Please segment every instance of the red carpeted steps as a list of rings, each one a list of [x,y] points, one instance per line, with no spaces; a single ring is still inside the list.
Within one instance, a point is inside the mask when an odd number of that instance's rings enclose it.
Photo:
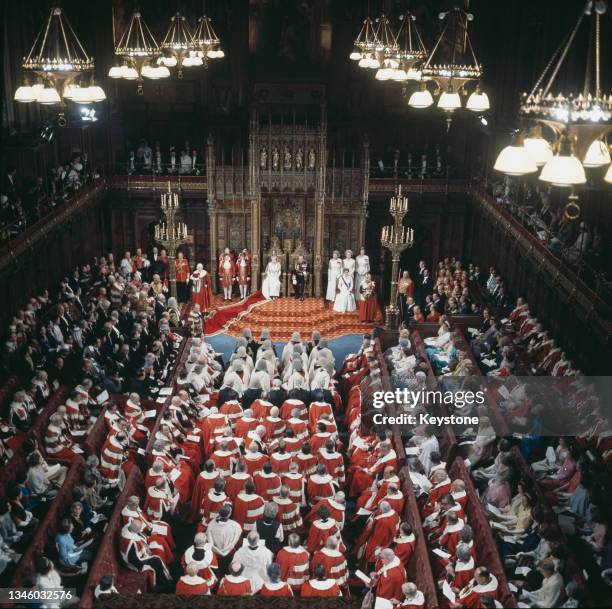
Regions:
[[[247,327],[251,329],[256,339],[263,328],[268,328],[274,341],[284,342],[289,340],[293,331],[301,332],[302,338],[309,338],[313,331],[318,330],[325,338],[332,338],[342,335],[354,333],[361,334],[372,330],[373,325],[360,322],[357,311],[343,314],[336,313],[330,308],[326,310],[322,299],[307,298],[303,302],[292,298],[283,298],[275,300],[257,304],[249,311],[233,322],[225,329],[226,333],[237,337],[241,335],[243,329]]]

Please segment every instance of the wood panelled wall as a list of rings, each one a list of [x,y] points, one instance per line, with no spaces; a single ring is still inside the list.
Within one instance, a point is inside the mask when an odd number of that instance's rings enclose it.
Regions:
[[[40,227],[33,227],[32,232],[23,243],[12,251],[6,251],[0,260],[0,283],[3,287],[3,305],[0,309],[0,322],[3,329],[15,311],[23,306],[28,298],[39,295],[44,289],[48,289],[52,295],[56,294],[62,277],[68,276],[77,265],[82,265],[105,252],[108,246],[108,226],[105,215],[105,194],[102,188],[76,212],[71,213],[67,203],[65,212],[56,217],[62,221],[52,222],[50,218],[44,221]]]
[[[473,226],[474,221],[469,196],[464,193],[409,193],[409,211],[403,225],[414,228],[414,245],[402,254],[400,265],[401,270],[408,270],[414,279],[420,260],[425,260],[431,270],[437,266],[439,260],[447,256],[455,256],[467,261],[472,260]],[[372,271],[382,277],[382,297],[385,302],[388,298],[391,269],[391,259],[388,251],[380,249],[380,239],[383,226],[393,224],[393,219],[389,213],[389,199],[376,194],[371,196],[366,227],[366,251],[370,255]]]
[[[154,226],[161,218],[161,212],[159,204],[159,196],[154,194],[140,194],[122,193],[116,192],[109,201],[109,207],[111,234],[111,247],[116,256],[121,255],[126,251],[134,252],[137,248],[141,248],[144,252],[148,252],[154,244],[153,234]],[[186,245],[183,249],[192,266],[201,261],[208,269],[210,262],[210,250],[209,221],[204,198],[191,198],[183,196],[181,200],[181,208],[180,221],[187,223],[189,234],[193,236],[193,242]]]

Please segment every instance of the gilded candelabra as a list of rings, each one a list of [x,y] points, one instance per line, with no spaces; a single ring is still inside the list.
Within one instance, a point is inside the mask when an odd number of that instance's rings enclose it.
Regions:
[[[165,218],[159,224],[155,226],[155,239],[159,244],[165,248],[168,254],[169,268],[170,293],[172,297],[177,298],[176,281],[176,255],[178,248],[186,242],[188,237],[187,228],[185,223],[177,221],[176,214],[179,209],[179,201],[178,194],[171,192],[170,183],[168,183],[168,192],[161,195],[161,208]]]
[[[382,227],[381,245],[391,252],[392,262],[390,297],[390,301],[385,310],[387,328],[396,328],[399,324],[399,310],[396,303],[397,297],[398,276],[401,253],[408,248],[412,247],[414,242],[414,232],[412,228],[403,226],[403,220],[408,212],[409,206],[408,198],[402,195],[400,184],[396,197],[392,197],[390,203],[390,212],[394,219],[394,225]]]

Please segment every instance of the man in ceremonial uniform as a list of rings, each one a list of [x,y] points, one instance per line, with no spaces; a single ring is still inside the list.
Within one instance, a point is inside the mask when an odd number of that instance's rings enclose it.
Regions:
[[[455,608],[476,609],[481,606],[481,598],[484,596],[489,596],[495,599],[497,595],[498,585],[498,579],[485,567],[478,567],[472,580],[467,586],[460,590],[456,597]]]
[[[276,557],[276,561],[279,565],[281,570],[281,579],[287,582],[291,587],[294,593],[299,594],[302,586],[308,579],[309,560],[310,556],[307,550],[300,545],[300,537],[296,534],[291,534],[288,539],[288,545],[280,549]]]
[[[272,563],[268,568],[268,579],[270,580],[264,583],[260,591],[260,596],[273,597],[286,597],[293,596],[293,592],[288,583],[282,581],[280,576],[281,572],[280,566],[276,563]]]
[[[236,274],[235,269],[235,264],[233,259],[229,253],[224,253],[220,259],[218,272],[219,272],[220,281],[223,289],[224,297],[225,301],[231,300],[233,283]]]
[[[238,562],[233,562],[230,567],[229,572],[221,581],[216,595],[225,596],[248,596],[253,595],[255,591],[252,586],[251,581],[243,575],[243,566]]]
[[[380,569],[370,574],[373,581],[376,596],[384,598],[388,600],[403,598],[402,590],[402,586],[406,581],[406,572],[404,567],[399,559],[391,549],[386,548],[381,551],[380,557],[382,565]]]
[[[410,582],[406,582],[402,587],[403,598],[398,605],[398,609],[423,609],[425,606],[425,598],[423,593],[419,591],[414,583]]]
[[[246,248],[245,247],[239,255],[236,261],[236,278],[240,292],[240,299],[243,300],[247,298],[249,287],[251,268],[251,257]]]
[[[324,547],[314,553],[311,560],[311,564],[313,568],[320,563],[325,569],[326,577],[334,579],[341,589],[347,584],[348,578],[348,571],[346,559],[344,555],[338,548],[339,544],[338,539],[334,537],[328,538]]]
[[[189,563],[186,568],[186,574],[180,577],[178,581],[177,581],[175,593],[178,595],[194,596],[201,595],[210,594],[210,590],[205,580],[197,575],[198,569],[197,565],[194,563]]]
[[[188,294],[187,287],[189,279],[189,266],[188,262],[184,257],[183,252],[178,252],[176,262],[175,260],[177,294],[179,302],[186,302]]]
[[[304,300],[304,295],[306,283],[309,275],[309,265],[305,260],[303,255],[300,255],[294,267],[293,276],[294,294],[296,299]]]
[[[341,596],[341,591],[335,579],[329,578],[326,577],[325,568],[320,563],[313,568],[313,579],[309,580],[302,586],[301,593],[301,597],[334,597]]]

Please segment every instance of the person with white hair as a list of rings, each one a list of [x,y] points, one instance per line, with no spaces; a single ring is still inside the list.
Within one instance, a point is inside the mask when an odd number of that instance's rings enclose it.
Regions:
[[[336,297],[337,285],[338,280],[342,272],[343,264],[338,251],[334,249],[328,265],[327,287],[325,300],[327,305],[328,302],[333,303]]]
[[[294,349],[295,345],[301,345],[302,341],[299,332],[293,332],[290,341],[284,346],[283,351],[281,356],[281,360],[284,368],[290,363]]]
[[[423,609],[425,606],[425,596],[417,587],[413,582],[407,582],[402,585],[401,589],[403,596],[398,606],[398,609]]]
[[[185,574],[178,579],[176,586],[175,593],[179,595],[187,596],[210,595],[210,589],[205,580],[198,575],[198,567],[196,563],[188,563],[185,569]]]
[[[217,559],[213,551],[213,547],[207,538],[207,535],[203,533],[197,533],[194,537],[194,543],[184,553],[181,559],[181,563],[184,568],[190,565],[196,565],[196,574],[206,582],[208,588],[213,588],[217,581],[217,578],[213,570],[217,568]]]
[[[379,555],[381,567],[370,574],[376,596],[389,600],[403,598],[402,587],[406,580],[406,571],[400,560],[390,548],[383,548]]]
[[[268,580],[267,568],[272,564],[274,556],[256,531],[251,531],[243,541],[243,545],[234,555],[234,560],[240,562],[244,568],[243,575],[251,580],[255,593],[260,590],[264,582]]]
[[[235,359],[230,366],[225,375],[223,381],[226,386],[232,381],[232,386],[239,394],[243,394],[245,390],[248,386],[250,377],[249,372],[245,365],[243,360],[239,359]]]
[[[266,267],[262,284],[262,294],[267,301],[279,297],[281,286],[280,279],[282,272],[281,264],[277,258],[276,254],[272,254],[271,258]]]

